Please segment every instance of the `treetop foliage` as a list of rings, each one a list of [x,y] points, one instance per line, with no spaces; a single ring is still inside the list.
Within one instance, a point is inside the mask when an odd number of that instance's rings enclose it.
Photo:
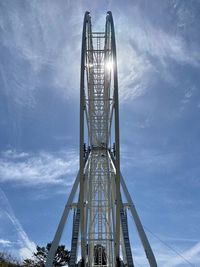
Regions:
[[[36,252],[34,252],[32,258],[23,260],[23,263],[20,263],[15,260],[9,255],[5,253],[0,253],[0,267],[45,267],[45,263],[47,258],[48,253],[51,247],[51,243],[49,243],[44,247],[36,246]],[[68,266],[70,258],[70,251],[66,250],[64,245],[60,245],[57,250],[53,261],[53,265],[51,266],[57,267]]]

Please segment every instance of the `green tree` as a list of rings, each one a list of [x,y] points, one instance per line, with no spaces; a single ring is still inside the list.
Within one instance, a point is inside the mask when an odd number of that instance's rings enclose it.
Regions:
[[[46,262],[47,256],[51,246],[51,243],[50,243],[45,247],[41,247],[37,246],[36,251],[31,259],[25,259],[23,265],[25,267],[44,267]],[[64,245],[60,245],[57,250],[53,261],[53,265],[51,266],[59,267],[69,265],[70,253],[68,250],[66,250]]]

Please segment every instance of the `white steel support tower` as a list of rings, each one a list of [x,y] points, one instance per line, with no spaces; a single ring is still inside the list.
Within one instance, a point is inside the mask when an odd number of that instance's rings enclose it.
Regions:
[[[95,267],[136,266],[132,256],[127,219],[127,212],[131,212],[138,233],[149,263],[150,267],[157,267],[157,263],[132,200],[120,171],[119,119],[117,66],[115,37],[113,20],[111,11],[107,13],[105,31],[103,32],[92,32],[91,18],[89,12],[86,11],[83,24],[81,66],[80,89],[80,164],[78,174],[73,186],[59,224],[49,253],[47,258],[46,267],[51,267],[53,264],[53,260],[63,232],[69,212],[73,209],[74,213],[72,235],[71,248],[70,267],[80,266]],[[77,192],[79,196],[76,205],[73,201]],[[126,199],[126,206],[122,200],[122,192]],[[80,251],[81,258],[77,263],[78,251]]]

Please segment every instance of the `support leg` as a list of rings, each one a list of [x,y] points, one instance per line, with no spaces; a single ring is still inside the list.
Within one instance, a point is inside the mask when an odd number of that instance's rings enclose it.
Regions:
[[[79,171],[73,186],[70,194],[66,205],[64,210],[59,224],[53,241],[51,245],[51,247],[47,257],[47,261],[46,262],[45,267],[51,267],[53,262],[54,257],[57,249],[63,232],[66,222],[69,212],[71,208],[71,205],[73,201],[74,197],[78,187],[79,181]]]
[[[130,210],[132,214],[137,230],[141,241],[145,252],[148,260],[151,267],[157,267],[157,263],[156,262],[155,257],[152,250],[146,235],[144,231],[143,227],[137,212],[132,200],[132,199],[129,193],[123,177],[121,173],[121,184],[127,200],[130,206]]]

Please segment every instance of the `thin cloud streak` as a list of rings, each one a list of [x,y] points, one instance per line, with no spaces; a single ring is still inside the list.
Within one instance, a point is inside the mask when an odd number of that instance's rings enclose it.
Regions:
[[[7,240],[1,238],[0,241],[0,245],[2,245],[4,247],[8,247],[13,243],[11,241]]]
[[[27,106],[33,108],[37,103],[36,95],[38,88],[43,87],[41,76],[42,73],[48,73],[48,84],[44,85],[54,88],[55,92],[64,99],[72,97],[78,93],[78,83],[77,74],[79,77],[80,45],[81,27],[83,14],[82,10],[75,5],[70,5],[70,15],[66,20],[66,15],[68,12],[69,5],[65,4],[59,5],[51,1],[47,1],[40,3],[32,1],[24,3],[24,7],[15,3],[10,8],[10,4],[6,2],[2,3],[2,13],[5,9],[6,19],[0,21],[1,35],[2,45],[10,57],[12,57],[12,61],[6,62],[6,68],[4,64],[0,65],[0,69],[4,84],[3,89],[6,95],[15,102],[18,106]],[[70,34],[73,27],[74,33]],[[70,65],[70,69],[65,67]],[[26,69],[22,70],[25,65]]]
[[[35,154],[31,153],[19,152],[9,150],[3,152],[0,161],[0,182],[10,182],[14,181],[16,185],[17,184],[29,186],[49,185],[58,184],[63,184],[63,182],[71,187],[72,181],[67,181],[66,177],[70,176],[76,173],[78,164],[78,158],[77,154],[73,151],[61,151],[57,153],[41,152]]]
[[[35,250],[36,246],[34,242],[30,240],[28,236],[24,230],[22,226],[16,217],[8,200],[5,194],[1,188],[0,189],[0,195],[2,214],[7,217],[13,226],[18,236],[19,240],[16,240],[16,243],[18,243],[20,248],[19,249],[19,254],[21,258],[31,257],[34,250]],[[7,243],[9,246],[12,245],[12,242],[1,239],[1,244],[3,240],[4,245]],[[14,246],[16,245],[14,243],[12,247],[14,250],[18,249]]]
[[[145,94],[148,89],[155,86],[156,81],[160,79],[172,85],[178,83],[171,70],[171,66],[173,61],[181,65],[188,65],[194,67],[199,67],[200,63],[200,52],[198,44],[192,39],[188,42],[182,35],[178,33],[168,32],[159,25],[153,25],[145,16],[142,10],[135,5],[132,10],[132,16],[128,18],[119,12],[116,28],[119,70],[120,92],[120,103],[128,102]],[[177,28],[175,24],[173,28]]]
[[[19,105],[35,106],[35,92],[41,81],[40,74],[45,70],[55,73],[49,76],[49,83],[55,90],[58,95],[67,99],[77,95],[79,86],[78,82],[80,61],[80,44],[83,14],[87,6],[69,3],[62,6],[65,11],[60,12],[61,6],[49,0],[47,8],[41,8],[41,5],[36,2],[27,2],[26,5],[31,14],[25,13],[23,17],[18,9],[11,9],[7,14],[7,22],[10,27],[9,32],[6,25],[3,20],[0,23],[3,32],[2,37],[3,43],[11,52],[17,50],[17,57],[29,62],[30,66],[30,80],[25,79],[20,75],[16,75],[14,70],[12,84],[5,82],[10,79],[4,78],[4,84],[7,89],[10,97],[14,97]],[[176,82],[170,71],[170,64],[167,60],[171,59],[181,64],[188,64],[194,66],[199,66],[200,60],[199,54],[199,49],[196,43],[191,40],[189,43],[180,35],[167,32],[160,27],[152,24],[144,15],[142,10],[136,5],[132,8],[133,17],[128,19],[123,13],[117,13],[116,30],[118,56],[120,91],[120,99],[121,103],[132,100],[145,94],[149,87],[160,77],[169,82]],[[105,16],[93,17],[94,24],[98,24],[100,20],[103,26],[105,22]],[[70,7],[70,15],[67,21],[65,15]],[[52,20],[52,17],[57,17],[57,20]],[[16,64],[15,69],[20,67]],[[19,90],[14,90],[17,86]],[[73,35],[70,30],[73,29]]]

